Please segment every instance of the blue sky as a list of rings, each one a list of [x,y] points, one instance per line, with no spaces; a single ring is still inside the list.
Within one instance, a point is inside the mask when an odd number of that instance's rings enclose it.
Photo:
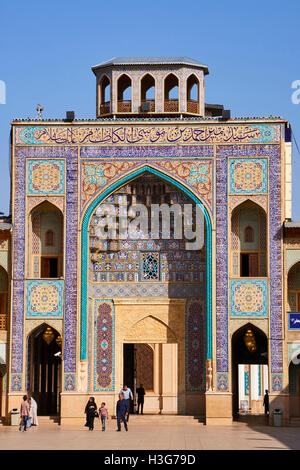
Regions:
[[[9,139],[10,121],[14,118],[36,117],[36,103],[41,103],[45,107],[44,118],[63,118],[66,110],[75,110],[77,118],[95,118],[95,78],[89,67],[115,56],[178,56],[187,55],[208,65],[211,73],[206,79],[206,102],[223,104],[235,116],[279,115],[291,121],[295,137],[300,148],[300,105],[291,104],[292,82],[300,79],[300,4],[299,0],[280,1],[276,0],[254,0],[250,2],[217,0],[211,2],[200,0],[188,0],[184,2],[165,0],[131,0],[127,2],[116,0],[109,2],[90,0],[83,2],[65,0],[46,2],[31,0],[2,0],[0,8],[0,80],[5,81],[7,89],[6,104],[0,106],[0,210],[7,214],[9,210]],[[293,218],[300,221],[300,194],[298,181],[300,176],[300,157],[294,144],[293,149]]]

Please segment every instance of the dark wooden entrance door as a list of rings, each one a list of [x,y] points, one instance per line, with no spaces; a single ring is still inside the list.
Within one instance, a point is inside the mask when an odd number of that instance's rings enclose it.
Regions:
[[[134,344],[124,344],[123,347],[124,356],[123,357],[124,362],[123,377],[123,385],[126,385],[125,384],[131,389],[133,394],[135,393],[134,386],[135,359],[134,346]],[[134,409],[133,406],[133,402],[131,399],[129,403],[130,405],[130,413],[133,413]]]
[[[60,348],[56,342],[56,337],[58,336],[57,333],[49,345],[43,338],[43,331],[33,340],[33,353],[32,357],[33,377],[32,375],[33,382],[32,387],[33,395],[37,402],[38,406],[38,414],[47,416],[58,414],[59,398],[59,380],[61,369],[61,357],[54,355],[59,352]]]

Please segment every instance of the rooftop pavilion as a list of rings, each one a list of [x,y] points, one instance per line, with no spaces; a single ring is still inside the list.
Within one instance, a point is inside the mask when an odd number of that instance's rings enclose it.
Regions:
[[[91,67],[96,76],[97,94],[96,117],[145,115],[150,116],[176,116],[181,115],[202,117],[207,116],[222,116],[223,106],[219,105],[205,105],[205,75],[209,74],[208,66],[188,57],[117,57]]]

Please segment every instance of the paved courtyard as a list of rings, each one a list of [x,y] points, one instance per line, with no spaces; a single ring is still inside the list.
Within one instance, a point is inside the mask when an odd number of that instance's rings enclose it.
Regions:
[[[292,427],[278,428],[263,426],[251,426],[241,423],[234,424],[229,427],[207,427],[191,417],[151,416],[130,416],[129,432],[116,433],[116,420],[109,420],[106,432],[102,432],[98,419],[93,433],[83,426],[59,426],[53,423],[48,423],[43,420],[39,427],[29,429],[26,433],[18,431],[18,427],[6,426],[0,426],[0,449],[45,449],[68,449],[137,450],[141,449],[164,450],[197,450],[228,449],[235,450],[239,449],[260,450],[285,449],[300,449],[300,428]]]

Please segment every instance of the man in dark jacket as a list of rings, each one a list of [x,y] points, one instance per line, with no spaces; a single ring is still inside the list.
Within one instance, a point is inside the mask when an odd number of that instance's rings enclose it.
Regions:
[[[263,402],[265,413],[266,414],[270,413],[269,412],[269,399],[268,390],[265,390],[265,393]]]
[[[143,384],[140,384],[140,387],[136,389],[137,395],[138,395],[138,399],[137,414],[139,414],[139,410],[141,406],[141,414],[143,415],[144,397],[146,393],[145,392],[144,387],[143,389]]]
[[[128,431],[128,427],[127,425],[126,418],[128,415],[129,410],[128,408],[128,404],[127,400],[125,400],[123,395],[121,392],[119,395],[119,400],[117,401],[116,410],[117,420],[117,424],[118,428],[117,431],[121,431],[121,421],[123,421],[124,425],[126,431]]]

